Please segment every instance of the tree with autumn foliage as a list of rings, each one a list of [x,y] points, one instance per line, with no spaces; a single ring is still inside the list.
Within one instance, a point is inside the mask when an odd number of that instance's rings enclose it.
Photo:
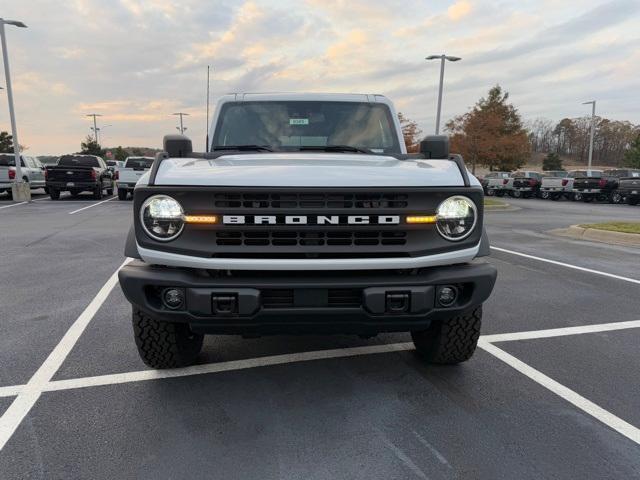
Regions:
[[[507,171],[516,170],[526,162],[530,155],[530,145],[528,135],[518,110],[512,104],[508,103],[509,94],[498,85],[490,89],[486,98],[481,98],[471,110],[465,114],[456,117],[447,123],[446,128],[451,134],[450,142],[452,152],[460,153],[471,166],[474,173],[477,165],[485,166],[492,170],[500,170]]]
[[[404,115],[400,111],[398,115],[406,147],[408,153],[417,153],[419,150],[420,136],[422,132],[415,121],[409,119]]]

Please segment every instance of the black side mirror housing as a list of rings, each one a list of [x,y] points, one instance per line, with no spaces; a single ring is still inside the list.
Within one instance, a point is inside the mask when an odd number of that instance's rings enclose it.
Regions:
[[[445,135],[428,135],[420,143],[420,151],[426,158],[439,159],[449,159],[449,137]]]
[[[193,153],[192,142],[189,138],[183,135],[173,134],[169,135],[165,135],[163,139],[163,150],[167,153],[169,157],[185,157],[189,156]]]

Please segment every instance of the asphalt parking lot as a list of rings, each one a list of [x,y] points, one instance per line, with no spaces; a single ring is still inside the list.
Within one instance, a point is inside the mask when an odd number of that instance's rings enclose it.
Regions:
[[[198,366],[167,372],[149,371],[138,358],[131,331],[130,310],[113,276],[123,261],[123,242],[131,221],[131,202],[64,198],[56,202],[37,194],[31,204],[15,204],[0,198],[0,279],[3,289],[0,299],[0,479],[61,478],[385,479],[498,478],[518,479],[563,478],[640,478],[640,350],[640,249],[559,238],[546,233],[552,229],[585,222],[640,219],[640,207],[533,200],[508,200],[519,210],[488,212],[486,221],[493,248],[491,260],[500,271],[494,294],[485,305],[481,347],[470,361],[457,367],[426,366],[414,354],[407,334],[383,335],[367,340],[346,336],[272,337],[244,340],[237,337],[207,337]]]

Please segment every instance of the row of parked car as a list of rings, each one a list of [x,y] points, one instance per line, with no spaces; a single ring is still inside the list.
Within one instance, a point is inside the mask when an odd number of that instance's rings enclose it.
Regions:
[[[94,199],[101,199],[104,194],[113,195],[116,188],[119,200],[126,200],[140,177],[151,168],[154,159],[150,157],[128,157],[124,162],[106,161],[100,157],[93,155],[71,154],[61,156],[53,164],[43,165],[36,157],[20,156],[22,181],[29,183],[31,190],[42,188],[49,194],[52,200],[58,200],[62,192],[69,192],[72,197],[78,197],[83,191],[92,193]],[[0,154],[0,193],[6,192],[10,197],[12,193],[12,186],[16,179],[16,169],[15,156],[11,154]]]
[[[533,171],[503,172],[491,172],[479,179],[487,196],[496,196],[501,197],[506,195],[517,198],[531,198],[535,197],[545,199],[558,200],[565,198],[569,200],[586,202],[599,201],[604,201],[612,203],[627,203],[634,206],[640,203],[640,169],[611,169],[603,170],[546,171],[542,173]]]

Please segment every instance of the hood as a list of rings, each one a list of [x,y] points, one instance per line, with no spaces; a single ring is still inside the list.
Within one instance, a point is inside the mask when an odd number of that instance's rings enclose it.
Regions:
[[[426,186],[439,187],[464,185],[462,176],[455,162],[447,160],[399,160],[393,157],[376,155],[321,153],[271,153],[228,155],[215,159],[175,158],[166,159],[161,164],[156,176],[155,185],[286,187],[413,187]],[[470,176],[472,182],[479,185],[475,179]]]

